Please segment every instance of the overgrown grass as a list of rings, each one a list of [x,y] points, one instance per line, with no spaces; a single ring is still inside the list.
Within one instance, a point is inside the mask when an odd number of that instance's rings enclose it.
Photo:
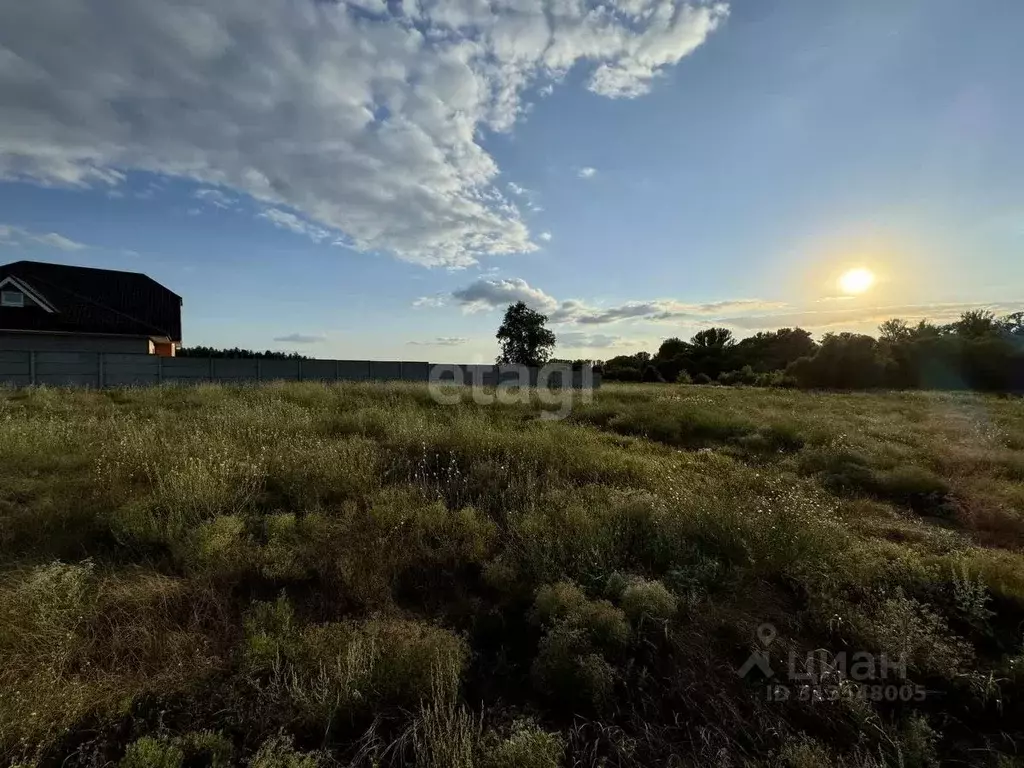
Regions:
[[[1024,734],[1024,409],[1021,400],[960,394],[838,394],[680,386],[608,385],[561,422],[541,419],[542,403],[439,405],[418,385],[292,383],[254,387],[209,386],[92,392],[48,389],[0,390],[0,760],[18,765],[233,766],[471,766],[844,765],[1012,764]],[[825,685],[815,692],[794,684],[788,701],[771,700],[761,673],[736,674],[753,651],[763,651],[778,683],[786,683],[789,659],[826,659]],[[925,691],[910,701],[862,698],[838,670],[857,654],[889,664],[860,683]]]

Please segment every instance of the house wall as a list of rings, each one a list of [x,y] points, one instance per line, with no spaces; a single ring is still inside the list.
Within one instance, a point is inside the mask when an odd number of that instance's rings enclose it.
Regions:
[[[5,350],[0,346],[0,385],[26,386],[32,385],[104,387],[207,382],[237,383],[280,380],[325,381],[355,380],[439,382],[489,386],[518,377],[518,370],[511,367],[485,366],[443,366],[447,375],[438,375],[440,369],[428,362],[398,361],[291,360],[170,357],[139,353],[40,350]],[[546,380],[549,386],[600,387],[600,376],[594,373],[590,380],[578,371],[571,374],[571,383],[557,372]],[[520,383],[537,385],[537,370],[532,368]]]
[[[0,351],[93,352],[130,353],[149,353],[149,338],[141,337],[65,334],[29,333],[0,330]]]

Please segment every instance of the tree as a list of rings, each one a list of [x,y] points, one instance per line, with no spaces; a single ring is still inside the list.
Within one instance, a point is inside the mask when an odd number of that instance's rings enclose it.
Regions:
[[[269,359],[310,359],[309,357],[296,352],[287,352],[267,350],[263,352],[239,348],[218,348],[203,346],[195,346],[191,347],[183,347],[177,351],[176,356],[191,358],[212,358],[253,359],[258,358]]]
[[[734,347],[733,364],[738,369],[748,364],[757,373],[765,373],[784,369],[792,362],[802,357],[813,355],[817,347],[809,332],[801,328],[783,328],[775,331],[759,332],[752,336],[743,339]]]
[[[1015,339],[1024,340],[1024,311],[1013,313],[1001,318],[999,322],[1005,333]]]
[[[723,372],[734,368],[732,353],[735,347],[735,342],[732,332],[725,328],[710,328],[698,332],[691,339],[688,357],[685,367],[692,375],[702,373],[714,380]]]
[[[883,322],[879,326],[879,340],[893,344],[908,341],[914,336],[914,331],[906,321],[898,318],[893,318]]]
[[[520,301],[508,307],[501,325],[496,335],[501,345],[502,351],[497,360],[497,364],[516,364],[536,367],[544,365],[549,359],[556,342],[556,338],[553,332],[546,328],[547,316],[530,309],[524,302]]]
[[[676,381],[682,372],[686,372],[686,367],[690,361],[689,352],[691,348],[688,343],[678,338],[674,337],[664,340],[652,362],[665,381]]]
[[[731,330],[724,328],[719,328],[710,328],[700,331],[693,336],[691,340],[692,346],[700,348],[725,348],[733,345],[735,341]]]
[[[992,312],[985,310],[971,310],[963,312],[959,320],[948,326],[949,331],[961,337],[977,339],[999,335],[1001,326]]]

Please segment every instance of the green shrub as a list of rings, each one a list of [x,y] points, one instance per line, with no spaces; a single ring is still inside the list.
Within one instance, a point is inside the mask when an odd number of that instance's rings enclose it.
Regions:
[[[273,670],[281,660],[297,653],[298,631],[295,623],[294,610],[286,597],[283,595],[273,602],[256,602],[251,605],[245,620],[245,640],[243,648],[243,666],[250,674],[266,674]]]
[[[915,466],[906,466],[876,474],[875,485],[877,494],[897,503],[903,504],[921,512],[939,513],[945,510],[945,505],[950,489],[946,482],[929,470]]]
[[[575,584],[571,582],[561,582],[551,585],[544,585],[538,590],[534,606],[534,620],[545,623],[554,623],[559,620],[578,615],[582,607],[588,601],[582,590]]]
[[[319,752],[300,752],[295,750],[290,737],[282,736],[276,736],[265,741],[250,762],[250,768],[317,768],[327,763],[327,756]]]
[[[208,765],[212,768],[228,768],[232,763],[234,748],[230,740],[220,733],[208,730],[187,732],[177,740],[187,760],[196,762],[201,761],[203,765]]]
[[[585,631],[589,642],[595,643],[598,647],[609,648],[624,645],[629,639],[630,630],[624,612],[606,600],[589,600],[575,583],[562,582],[554,585],[545,585],[538,591],[533,612],[534,619],[550,626],[574,627]]]
[[[502,740],[492,735],[491,742],[486,748],[483,760],[483,768],[559,768],[564,750],[564,742],[558,734],[546,732],[530,720],[517,720],[513,725],[510,734]]]
[[[660,620],[670,620],[677,612],[677,598],[659,581],[649,581],[639,577],[632,577],[621,593],[620,602],[622,608],[632,621],[636,621],[646,618]]]
[[[601,710],[610,699],[614,687],[616,675],[612,666],[599,654],[593,651],[588,633],[583,629],[566,625],[559,625],[549,631],[539,644],[538,654],[533,663],[531,673],[535,685],[542,692],[569,706],[579,706]]]
[[[340,622],[297,627],[287,601],[282,598],[276,602],[257,604],[247,618],[244,666],[255,684],[273,698],[294,706],[304,717],[317,721],[329,721],[340,712],[386,705],[416,706],[436,689],[457,690],[461,673],[469,654],[464,641],[449,632],[421,622],[398,619],[372,619],[362,622]]]
[[[124,756],[119,764],[120,768],[181,768],[184,762],[184,754],[181,748],[167,740],[150,737],[143,737],[128,745]]]
[[[833,598],[824,602],[819,609],[852,647],[885,654],[891,664],[898,668],[902,659],[908,670],[953,679],[972,658],[972,650],[968,643],[952,633],[943,617],[928,606],[898,591],[892,594],[878,594],[855,606],[840,598]]]
[[[900,764],[910,768],[933,768],[940,765],[937,752],[938,735],[930,726],[925,715],[913,713],[900,726],[897,744]]]

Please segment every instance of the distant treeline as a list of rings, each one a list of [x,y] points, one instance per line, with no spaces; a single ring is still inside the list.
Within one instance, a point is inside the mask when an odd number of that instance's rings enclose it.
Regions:
[[[194,346],[180,348],[175,355],[179,357],[248,359],[260,358],[265,359],[310,359],[310,357],[293,352],[289,353],[269,350],[257,351],[239,348],[222,349],[203,346]]]
[[[942,326],[923,321],[913,325],[899,319],[890,319],[879,326],[879,337],[853,333],[826,333],[819,343],[803,328],[788,328],[756,334],[738,341],[728,329],[712,328],[698,332],[687,342],[675,337],[664,341],[655,356],[645,352],[611,358],[602,364],[603,378],[610,381],[685,382],[840,389],[902,388],[961,389],[1006,392],[1024,392],[1024,311],[999,318],[986,310],[966,311],[958,321]]]

